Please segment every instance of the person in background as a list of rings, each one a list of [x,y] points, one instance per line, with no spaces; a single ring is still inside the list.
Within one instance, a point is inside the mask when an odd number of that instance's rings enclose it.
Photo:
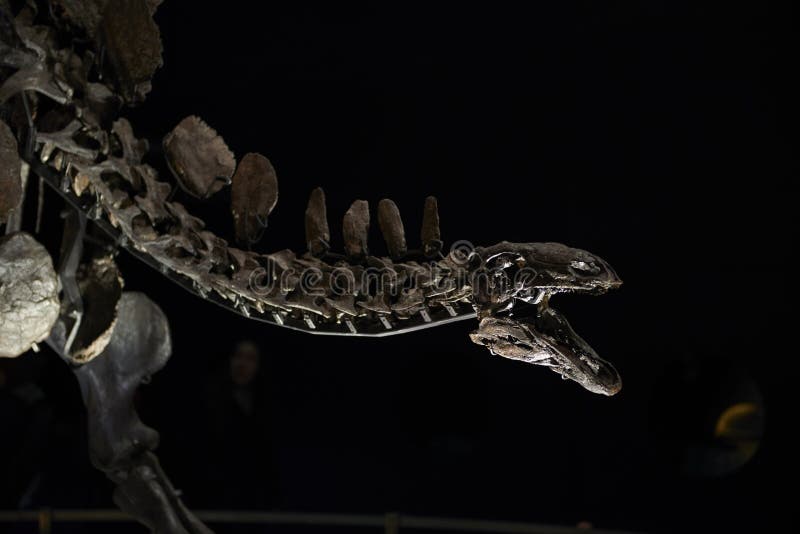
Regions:
[[[9,360],[0,360],[0,509],[29,509],[41,507],[97,507],[110,504],[104,476],[90,466],[87,449],[85,410],[71,372],[63,363],[52,355],[45,352],[39,354],[31,353]],[[104,496],[98,500],[98,493]]]
[[[269,410],[263,375],[260,348],[250,339],[238,342],[227,359],[225,373],[219,373],[213,382],[208,407],[210,433],[209,484],[208,505],[219,508],[236,508],[261,509],[270,507],[274,502],[276,469],[273,469]]]
[[[258,385],[256,381],[259,375],[261,360],[259,348],[252,341],[246,340],[238,343],[230,358],[229,367],[232,386],[232,396],[236,405],[243,415],[249,417],[253,416],[256,406],[256,400]]]
[[[35,382],[31,381],[27,375],[31,373],[30,357],[13,361],[4,361],[0,367],[0,441],[0,508],[25,508],[30,506],[31,496],[40,489],[46,455],[46,448],[53,418],[53,410],[44,393]]]

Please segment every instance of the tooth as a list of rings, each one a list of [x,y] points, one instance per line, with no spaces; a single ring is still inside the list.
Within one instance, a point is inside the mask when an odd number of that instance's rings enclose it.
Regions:
[[[428,257],[437,255],[441,251],[442,247],[438,210],[438,203],[436,197],[432,196],[428,196],[425,201],[422,225],[421,236],[423,252]]]
[[[367,244],[369,226],[370,220],[368,202],[363,200],[355,200],[345,214],[343,222],[343,235],[346,254],[351,257],[360,258],[368,254]]]
[[[378,220],[380,228],[386,242],[389,251],[389,255],[393,258],[399,258],[405,256],[407,250],[403,224],[399,211],[395,203],[389,199],[383,199],[379,202],[378,209]]]
[[[232,179],[231,208],[234,220],[236,238],[241,242],[251,244],[259,240],[267,223],[267,218],[276,205],[278,197],[278,186],[276,174],[271,164],[267,158],[257,153],[248,153],[242,159]]]
[[[317,188],[312,191],[305,214],[305,222],[306,240],[308,248],[312,255],[318,257],[322,256],[329,250],[330,236],[329,228],[328,224],[324,191],[320,188]]]

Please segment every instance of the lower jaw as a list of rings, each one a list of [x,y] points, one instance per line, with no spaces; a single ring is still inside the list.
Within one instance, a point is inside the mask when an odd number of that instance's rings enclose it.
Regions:
[[[471,335],[474,342],[485,346],[494,353],[508,358],[548,367],[562,376],[577,382],[591,392],[610,396],[617,393],[621,387],[621,379],[612,365],[599,357],[584,340],[577,335],[563,316],[554,309],[545,301],[536,306],[524,306],[511,313],[506,313],[483,318],[478,330]]]

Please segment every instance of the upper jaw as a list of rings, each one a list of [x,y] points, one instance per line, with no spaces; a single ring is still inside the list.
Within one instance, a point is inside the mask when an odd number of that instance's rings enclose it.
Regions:
[[[620,286],[623,282],[612,267],[600,257],[581,249],[569,247],[559,243],[520,243],[502,242],[490,247],[478,247],[475,251],[473,268],[494,271],[511,269],[518,273],[524,269],[525,283],[528,289],[542,290],[550,293],[565,292],[581,292],[595,294],[600,294]]]
[[[556,243],[529,243],[519,244],[504,242],[494,246],[476,249],[470,266],[474,273],[473,296],[480,323],[479,329],[471,334],[473,342],[486,346],[494,353],[509,358],[549,367],[564,377],[576,381],[589,391],[609,396],[617,393],[621,387],[621,379],[612,365],[601,358],[572,328],[562,315],[548,305],[552,294],[563,292],[602,294],[621,285],[622,281],[608,263],[593,254]],[[528,317],[520,317],[514,310],[515,305],[525,303],[536,312]]]

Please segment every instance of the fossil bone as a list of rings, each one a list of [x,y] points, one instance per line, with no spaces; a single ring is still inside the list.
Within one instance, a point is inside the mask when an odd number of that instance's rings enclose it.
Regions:
[[[65,356],[74,364],[80,364],[90,361],[99,355],[109,343],[117,318],[117,306],[122,294],[123,283],[121,275],[112,258],[108,257],[99,257],[82,265],[78,274],[80,291],[82,296],[85,320],[81,321],[74,341]]]
[[[163,144],[168,165],[179,185],[188,193],[200,199],[205,199],[216,193],[230,182],[236,165],[233,153],[228,148],[221,136],[197,116],[187,116],[164,139]]]
[[[22,232],[16,232],[0,239],[0,357],[16,357],[30,349],[33,345],[42,341],[48,336],[59,314],[58,281],[50,256],[46,249],[29,234]]]
[[[610,396],[616,394],[621,388],[621,379],[612,365],[600,358],[590,346],[574,332],[566,320],[554,309],[547,307],[539,311],[533,320],[521,320],[508,317],[487,317],[482,320],[478,329],[469,336],[477,344],[486,346],[492,353],[508,358],[545,366],[567,378],[574,380],[591,392]]]
[[[355,200],[347,211],[344,216],[342,229],[345,249],[347,255],[353,258],[360,258],[368,255],[368,235],[370,220],[368,202],[363,200]]]
[[[134,395],[139,385],[162,368],[171,356],[171,340],[166,316],[154,303],[141,293],[123,293],[118,305],[118,317],[107,345],[100,356],[75,369],[88,412],[90,456],[94,465],[105,472],[116,485],[114,500],[120,508],[136,517],[155,533],[181,533],[210,534],[210,530],[203,526],[183,505],[176,490],[161,469],[156,458],[151,452],[158,444],[159,437],[157,432],[143,424],[133,406]]]
[[[443,245],[441,239],[438,209],[438,202],[435,196],[428,196],[425,200],[422,225],[421,230],[421,237],[423,254],[428,257],[436,256],[441,250]]]
[[[28,90],[36,91],[52,99],[57,102],[64,104],[68,102],[72,95],[72,89],[67,86],[63,83],[58,83],[51,72],[41,63],[36,63],[20,70],[5,80],[0,89],[0,104],[4,103],[12,96]]]
[[[235,158],[219,136],[197,117],[186,118],[163,140],[167,163],[182,188],[203,199],[222,188],[232,175],[231,205],[236,236],[248,250],[235,249],[169,195],[173,188],[143,161],[148,143],[136,138],[129,123],[116,117],[122,105],[140,101],[149,90],[150,78],[161,61],[161,41],[152,16],[158,0],[51,0],[51,12],[39,14],[34,28],[32,7],[15,16],[0,9],[0,76],[0,111],[8,123],[0,136],[2,218],[20,196],[15,179],[28,169],[61,194],[74,211],[79,229],[89,221],[112,238],[113,246],[124,248],[194,294],[251,319],[317,334],[357,336],[388,336],[478,316],[482,320],[472,340],[503,356],[549,367],[591,391],[609,395],[619,390],[619,375],[576,335],[564,318],[548,305],[557,293],[601,294],[622,284],[610,266],[592,253],[554,243],[502,243],[443,255],[436,198],[425,200],[421,234],[422,251],[408,251],[399,209],[387,198],[378,204],[378,224],[386,242],[389,258],[368,254],[369,208],[365,200],[354,201],[343,217],[344,256],[330,249],[324,193],[314,190],[306,214],[306,255],[284,250],[266,254],[249,250],[262,234],[278,196],[277,177],[268,159],[255,153],[246,155],[235,170]],[[129,403],[137,382],[162,366],[169,354],[166,319],[146,297],[123,293],[115,269],[85,263],[79,268],[84,232],[64,232],[75,237],[60,271],[65,301],[49,340],[76,368],[90,416],[93,461],[117,483],[116,502],[156,532],[206,532],[183,507],[151,451],[157,435],[142,425]],[[55,277],[41,271],[33,302],[27,283],[17,284],[26,269],[8,270],[0,261],[0,273],[15,282],[0,287],[23,307],[32,306],[36,320],[23,326],[17,310],[0,318],[0,325],[15,332],[0,337],[3,348],[12,357],[48,333],[50,314],[58,312]],[[10,261],[26,261],[44,270],[50,259],[38,244],[9,255]],[[90,316],[83,328],[68,316],[80,313],[81,293],[86,297],[88,315],[105,314],[104,322]],[[12,241],[25,234],[15,234],[2,243],[6,254]]]
[[[383,235],[389,251],[389,255],[393,258],[401,258],[406,255],[407,250],[405,236],[405,232],[399,210],[394,202],[389,199],[383,199],[379,202],[378,209],[378,218],[379,226]]]
[[[231,200],[231,208],[234,221],[234,226],[237,240],[242,243],[251,244],[259,241],[267,223],[267,219],[277,203],[278,197],[278,184],[276,174],[269,160],[261,154],[255,153],[248,153],[242,159],[233,177]]]
[[[134,135],[132,127],[127,119],[121,118],[112,123],[112,133],[116,136],[120,143],[124,158],[127,163],[133,165],[139,164],[148,150],[148,144],[146,141],[137,139]]]
[[[16,139],[6,123],[0,119],[0,225],[5,223],[11,211],[16,209],[22,200],[21,166]]]
[[[315,188],[311,193],[305,215],[306,241],[310,253],[315,256],[321,256],[325,254],[330,247],[330,233],[328,225],[325,198],[322,188]]]
[[[152,17],[153,8],[148,0],[108,0],[103,11],[100,27],[100,39],[105,48],[121,94],[128,102],[138,102],[143,100],[151,88],[151,80],[155,72],[162,64],[162,47],[159,30]]]

